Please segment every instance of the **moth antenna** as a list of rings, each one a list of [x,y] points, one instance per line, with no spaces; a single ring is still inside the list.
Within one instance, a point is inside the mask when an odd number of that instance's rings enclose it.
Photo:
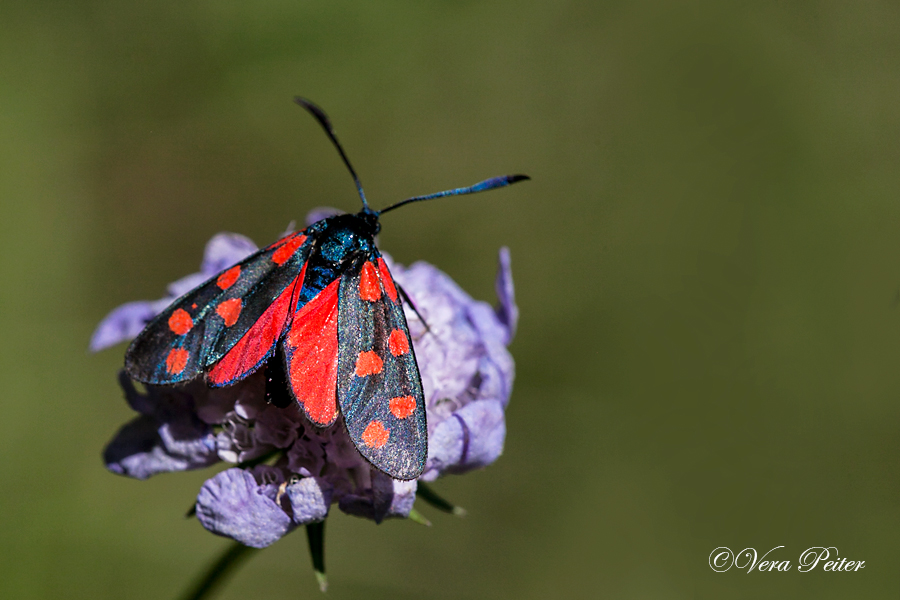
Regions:
[[[530,180],[529,176],[522,174],[515,174],[496,177],[488,179],[467,187],[457,188],[427,195],[414,197],[403,200],[375,213],[379,215],[409,203],[449,196],[472,194],[514,184],[520,181]]]
[[[365,212],[372,212],[369,206],[359,179],[336,136],[332,125],[326,113],[319,107],[309,100],[299,96],[294,99],[296,103],[306,109],[320,124],[338,151],[343,161],[350,172],[353,178],[364,208]]]

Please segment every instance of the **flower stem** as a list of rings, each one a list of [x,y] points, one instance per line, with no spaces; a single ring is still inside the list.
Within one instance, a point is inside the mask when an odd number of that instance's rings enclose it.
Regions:
[[[191,590],[183,596],[183,600],[200,600],[207,597],[241,562],[258,549],[246,546],[235,541],[219,558],[197,582]]]

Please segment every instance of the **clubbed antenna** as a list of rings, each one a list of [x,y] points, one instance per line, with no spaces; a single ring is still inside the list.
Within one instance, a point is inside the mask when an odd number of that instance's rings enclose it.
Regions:
[[[296,97],[294,101],[312,114],[323,128],[337,149],[343,161],[352,175],[365,211],[371,212],[362,187],[357,175],[338,140],[337,139],[330,121],[325,112],[319,107],[307,99],[300,97]]]
[[[530,180],[530,176],[520,174],[495,177],[488,179],[467,187],[453,189],[422,196],[409,198],[394,204],[378,212],[379,215],[409,203],[449,196],[470,194],[510,185],[520,181]]]

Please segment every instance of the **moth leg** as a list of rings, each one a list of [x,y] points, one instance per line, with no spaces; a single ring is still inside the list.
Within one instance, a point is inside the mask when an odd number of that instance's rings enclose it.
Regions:
[[[430,327],[421,315],[405,291],[400,285],[395,283],[396,287],[403,299],[412,309],[415,314],[425,327],[427,333],[431,333]]]

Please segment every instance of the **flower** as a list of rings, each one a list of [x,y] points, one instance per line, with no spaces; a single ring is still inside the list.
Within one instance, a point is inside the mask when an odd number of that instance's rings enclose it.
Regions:
[[[147,386],[140,392],[123,371],[119,377],[127,402],[140,415],[121,428],[103,452],[107,468],[118,474],[143,479],[159,473],[201,468],[224,462],[231,466],[206,480],[196,498],[196,516],[206,529],[256,548],[268,546],[298,526],[323,521],[334,503],[343,512],[380,522],[389,517],[409,517],[416,497],[417,482],[395,480],[370,465],[353,446],[341,418],[332,426],[321,430],[309,423],[295,403],[283,409],[267,402],[265,367],[229,388],[209,388],[199,379],[182,386]],[[440,270],[422,261],[405,268],[386,257],[395,280],[405,291],[415,308],[404,306],[425,392],[430,452],[420,481],[431,481],[445,474],[463,472],[488,465],[501,454],[505,435],[504,411],[512,389],[514,366],[506,347],[514,336],[517,318],[508,250],[501,248],[496,286],[499,303],[496,308],[471,298]],[[218,234],[208,243],[200,271],[172,283],[161,300],[129,303],[114,310],[98,326],[89,345],[95,351],[135,337],[152,318],[181,295],[257,250],[253,242],[236,234]],[[330,209],[318,209],[309,216],[315,220],[336,213]]]

